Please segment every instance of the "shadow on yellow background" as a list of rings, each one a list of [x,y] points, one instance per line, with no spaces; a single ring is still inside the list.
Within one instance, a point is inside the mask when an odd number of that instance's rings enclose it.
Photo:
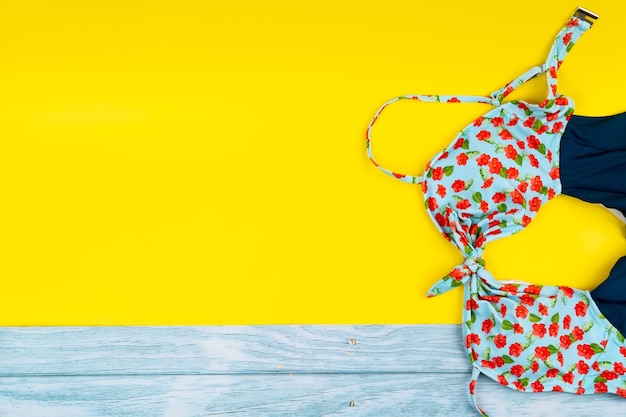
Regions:
[[[0,4],[0,39],[3,61],[0,67],[0,225],[0,321],[1,325],[100,324],[373,323],[459,323],[462,291],[426,300],[426,289],[461,260],[458,251],[440,237],[425,214],[420,190],[382,175],[366,159],[364,133],[370,118],[381,103],[399,94],[487,94],[545,58],[554,37],[580,2],[402,1],[386,5],[372,1],[296,3],[290,2],[113,1],[97,4],[66,0],[54,2],[24,1]],[[626,254],[623,224],[602,208],[560,196],[545,206],[526,231],[488,246],[486,260],[495,277],[592,288],[603,280],[617,258]],[[600,19],[571,52],[559,75],[559,90],[576,100],[578,114],[599,115],[626,111],[626,83],[623,78],[626,3],[588,0],[582,5],[600,14]],[[381,162],[399,171],[416,174],[469,121],[488,110],[487,106],[405,103],[387,111],[373,139]],[[513,96],[538,102],[544,95],[542,78]]]

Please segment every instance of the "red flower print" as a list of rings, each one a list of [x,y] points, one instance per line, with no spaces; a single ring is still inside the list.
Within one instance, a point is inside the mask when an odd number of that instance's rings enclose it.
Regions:
[[[555,99],[555,103],[560,106],[564,106],[569,104],[568,99],[565,97],[559,97]]]
[[[558,116],[560,111],[556,111],[558,112],[549,113],[547,114],[546,119],[548,121],[552,121],[558,118]]]
[[[442,227],[450,226],[449,225],[447,219],[442,214],[438,213],[436,214],[435,215],[435,219],[438,225]]]
[[[523,126],[526,127],[532,127],[536,120],[536,118],[534,117],[529,117],[523,122]]]
[[[465,276],[465,272],[464,274],[459,268],[455,268],[450,272],[449,276],[457,281],[461,281]]]
[[[428,190],[428,186],[426,181],[425,181],[421,183],[422,187],[422,191],[425,195],[426,194]]]
[[[522,219],[522,226],[525,227],[533,220],[528,216],[524,215]]]
[[[513,160],[517,157],[517,151],[513,146],[509,144],[504,149],[506,157]]]
[[[494,322],[492,320],[488,319],[487,319],[483,321],[482,326],[482,330],[484,333],[488,333],[492,330],[494,326]]]
[[[566,315],[563,320],[563,326],[565,330],[569,330],[571,323],[571,316],[567,315]]]
[[[522,194],[516,189],[513,189],[511,192],[511,197],[512,201],[516,204],[523,204],[524,200],[524,198]]]
[[[459,210],[463,210],[468,208],[472,205],[471,204],[468,199],[465,199],[458,202],[457,202],[456,206]]]
[[[529,294],[532,294],[539,295],[541,291],[541,287],[536,285],[532,285],[532,284],[527,286],[525,292]]]
[[[574,340],[579,341],[583,340],[584,336],[584,331],[579,327],[577,326],[576,325],[572,331],[572,334],[574,338]]]
[[[615,372],[608,370],[606,370],[602,372],[600,376],[603,378],[605,378],[607,380],[614,380],[618,378],[618,374]]]
[[[489,164],[491,158],[490,155],[486,154],[481,154],[477,159],[477,165],[480,166],[485,166]]]
[[[593,363],[592,367],[595,371],[599,372],[600,370],[599,364],[597,361]]]
[[[508,386],[508,382],[504,376],[502,375],[498,375],[497,379],[500,384],[506,386]]]
[[[526,318],[528,314],[528,310],[525,306],[521,305],[520,305],[516,307],[516,317],[524,319]]]
[[[407,176],[405,174],[395,173],[396,172],[392,173],[395,178],[403,178]]]
[[[577,347],[578,355],[583,357],[586,359],[591,359],[595,353],[594,352],[594,351],[589,344],[579,344]]]
[[[484,181],[484,182],[482,186],[481,187],[482,189],[486,189],[490,187],[491,187],[492,183],[493,183],[494,179],[495,178],[491,177]]]
[[[533,362],[531,366],[532,373],[536,373],[538,371],[539,367],[539,365],[537,361],[533,361]]]
[[[461,101],[456,97],[453,97],[449,99],[446,101],[449,103],[457,103]]]
[[[466,303],[466,310],[475,310],[479,307],[477,302],[473,299],[469,299]]]
[[[541,135],[542,134],[548,131],[549,128],[548,125],[543,125],[538,129],[536,129],[536,132]]]
[[[500,367],[504,366],[505,363],[502,357],[495,357],[492,359],[496,367]]]
[[[479,335],[474,333],[471,333],[466,336],[466,348],[469,348],[472,344],[479,345],[480,345],[481,340]]]
[[[464,153],[460,153],[456,158],[456,160],[458,165],[462,166],[466,165],[468,159],[469,159],[467,155]]]
[[[499,174],[501,170],[503,167],[502,163],[497,159],[499,158],[492,158],[488,165],[489,165],[489,169],[490,173],[495,174]]]
[[[563,366],[564,364],[564,358],[562,352],[558,352],[557,355],[557,359],[560,365]]]
[[[519,378],[520,377],[522,376],[525,370],[524,369],[521,365],[517,364],[519,365],[514,365],[510,370],[511,374]]]
[[[575,310],[576,316],[583,317],[586,315],[587,309],[587,304],[585,304],[582,300],[575,305]]]
[[[537,212],[539,209],[541,205],[541,201],[538,197],[534,197],[530,200],[529,204],[529,208],[531,212]]]
[[[452,188],[454,192],[460,192],[464,190],[466,185],[464,180],[455,180],[452,184]]]
[[[572,372],[568,372],[568,373],[563,375],[563,381],[569,384],[572,384],[574,380],[574,375]]]
[[[554,167],[550,170],[549,174],[552,179],[555,180],[559,178],[560,178],[560,168],[558,167]]]
[[[522,345],[521,344],[516,342],[517,343],[513,343],[509,348],[509,353],[511,356],[518,357],[522,353],[523,349]]]
[[[585,388],[584,388],[581,386],[580,385],[576,392],[577,395],[583,395],[585,392]]]
[[[562,38],[564,45],[566,45],[570,42],[572,37],[572,33],[570,32],[569,32]]]
[[[549,327],[549,333],[550,337],[556,337],[558,334],[559,328],[559,324],[557,323],[551,323]]]
[[[620,376],[625,374],[626,372],[626,367],[620,362],[615,362],[614,365],[614,371]]]
[[[543,338],[547,332],[545,324],[541,323],[534,323],[532,326],[533,331],[533,335],[540,337],[538,338]]]
[[[475,390],[476,382],[477,382],[474,378],[472,381],[471,379],[469,386],[470,394],[473,395],[475,394]]]
[[[519,148],[523,150],[525,149],[525,143],[523,141],[519,140],[516,143]]]
[[[521,391],[525,391],[526,389],[524,385],[522,383],[518,381],[514,381],[513,384],[517,390]]]
[[[559,370],[555,368],[551,368],[553,369],[548,370],[546,374],[546,377],[550,378],[554,378],[559,374]]]
[[[607,393],[608,391],[608,386],[603,382],[598,382],[594,384],[595,393]]]
[[[464,143],[464,137],[463,139],[462,137],[457,139],[453,146],[453,149],[458,149],[462,147]]]
[[[549,69],[550,75],[552,78],[556,78],[557,76],[557,68],[555,66],[551,66]]]
[[[564,126],[562,122],[555,122],[552,127],[551,133],[557,133],[561,131],[563,127]]]
[[[498,203],[506,201],[506,196],[505,194],[501,192],[496,192],[492,197],[492,201],[493,199],[494,203]],[[499,221],[498,220],[496,224],[498,224],[501,222]]]
[[[438,167],[433,170],[432,171],[432,179],[435,180],[440,180],[443,178],[444,172],[442,167]]]
[[[517,179],[519,175],[519,171],[515,168],[513,167],[507,169],[506,174],[508,179]]]
[[[522,334],[524,333],[524,329],[522,325],[518,323],[514,323],[513,326],[514,333],[518,334]]]
[[[541,178],[539,175],[537,175],[531,179],[530,187],[532,191],[539,192],[540,192],[543,185]]]
[[[579,374],[584,375],[585,375],[588,373],[589,369],[589,365],[584,362],[585,361],[580,360],[579,361],[576,365],[576,368]]]
[[[506,316],[507,310],[507,306],[505,304],[501,304],[500,307],[500,312],[503,318]]]
[[[531,387],[534,393],[535,392],[543,392],[544,388],[544,387],[539,380],[535,381],[536,382],[531,383]]]
[[[498,348],[503,348],[505,345],[506,347],[506,336],[501,334],[497,334],[494,340],[494,345]]]
[[[524,293],[520,298],[521,303],[524,304],[531,306],[533,306],[534,305],[535,299],[532,295]]]
[[[519,119],[518,117],[515,117],[511,119],[507,124],[509,126],[514,126],[518,123]]]
[[[489,209],[489,205],[486,200],[482,200],[480,204],[480,208],[483,213],[486,213]]]
[[[441,198],[444,198],[446,194],[447,191],[445,187],[439,184],[438,186],[437,193]]]
[[[511,293],[512,295],[516,295],[517,294],[518,286],[514,284],[510,284],[510,283],[504,285],[499,288],[500,291],[503,291]]]
[[[549,349],[545,346],[535,347],[535,355],[537,359],[546,361],[550,355]]]
[[[495,363],[491,361],[487,360],[482,360],[482,363],[481,363],[484,368],[493,369],[495,369]]]
[[[523,193],[525,193],[527,190],[528,186],[528,182],[524,181],[519,184],[517,188]]]
[[[557,385],[552,388],[553,393],[554,392],[563,392],[563,388]]]
[[[502,117],[494,117],[491,121],[492,125],[495,127],[502,126],[504,123],[504,121]]]
[[[532,167],[537,168],[539,167],[539,162],[537,158],[534,155],[530,154],[528,156],[530,163]]]
[[[533,135],[531,135],[526,138],[529,148],[536,149],[538,148],[541,143],[538,138]]]
[[[511,140],[513,137],[511,133],[508,130],[504,129],[499,134],[502,140]]]
[[[548,200],[551,200],[556,194],[555,190],[553,188],[549,188],[548,190],[547,197],[548,195]]]
[[[574,291],[571,287],[563,286],[559,286],[559,290],[562,291],[563,295],[566,297],[571,298],[573,297]]]
[[[446,152],[442,153],[438,159],[439,160],[443,160],[448,158],[449,154],[449,153],[447,150]]]
[[[484,117],[482,116],[480,117],[474,121],[473,125],[476,126],[481,126],[484,120]]]
[[[621,354],[625,357],[626,357],[626,347],[622,346],[621,346],[619,350]]]
[[[429,197],[428,200],[428,206],[430,211],[434,211],[438,208],[438,204],[436,199],[433,197]]]
[[[482,140],[486,140],[491,138],[491,134],[489,131],[483,130],[476,135],[477,139]]]
[[[559,340],[560,340],[560,346],[565,349],[568,349],[571,345],[572,342],[569,335],[562,335]]]
[[[548,315],[548,307],[542,303],[540,303],[538,307],[538,311],[541,315],[546,316]]]

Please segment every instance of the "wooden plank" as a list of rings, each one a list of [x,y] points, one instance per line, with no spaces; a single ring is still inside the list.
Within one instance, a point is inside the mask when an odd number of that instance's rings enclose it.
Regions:
[[[334,415],[371,416],[424,416],[443,415],[453,417],[477,415],[468,397],[469,365],[462,346],[461,329],[457,326],[229,326],[225,327],[126,327],[0,328],[0,416],[181,416],[237,415],[244,416],[329,416]],[[478,386],[478,401],[491,416],[544,416],[565,415],[578,417],[591,415],[618,416],[624,415],[625,399],[610,394],[582,396],[559,393],[520,393],[482,377]]]
[[[41,417],[160,416],[188,417],[221,415],[252,416],[329,416],[343,415],[379,417],[384,416],[425,416],[467,417],[478,414],[472,406],[467,393],[468,374],[450,374],[444,376],[432,374],[331,374],[221,375],[206,375],[119,377],[112,376],[30,377],[0,378],[0,415],[7,417]],[[561,415],[576,417],[599,415],[610,417],[624,416],[625,400],[610,394],[583,396],[560,393],[521,393],[504,387],[485,378],[481,378],[478,388],[479,403],[493,417],[531,416],[550,417]]]
[[[456,372],[470,369],[469,363],[463,355],[459,355],[462,339],[459,326],[451,325],[434,326],[235,326],[213,327],[62,327],[40,328],[0,328],[0,372],[5,375],[62,375],[183,374],[300,372]],[[433,362],[434,356],[443,360]]]

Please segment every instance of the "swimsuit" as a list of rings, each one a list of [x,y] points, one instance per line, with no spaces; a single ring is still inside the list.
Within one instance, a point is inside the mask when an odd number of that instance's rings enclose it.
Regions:
[[[470,393],[475,406],[474,391],[478,375],[482,373],[504,385],[522,391],[561,391],[583,394],[609,392],[626,396],[626,345],[621,332],[607,319],[590,293],[565,286],[542,286],[510,281],[498,281],[487,270],[482,256],[486,243],[519,232],[530,223],[542,205],[564,191],[618,208],[615,202],[626,195],[614,196],[614,190],[583,186],[584,178],[562,182],[561,142],[567,142],[567,160],[585,159],[585,152],[578,149],[576,140],[586,139],[587,147],[594,147],[587,131],[595,132],[594,123],[612,131],[621,119],[593,119],[574,116],[574,104],[570,98],[557,93],[558,68],[581,35],[589,29],[597,16],[580,8],[558,34],[545,64],[534,67],[488,96],[407,95],[390,100],[378,110],[367,130],[367,152],[373,163],[384,172],[402,181],[421,185],[427,212],[443,236],[460,250],[466,260],[432,286],[427,296],[436,296],[456,287],[464,287],[463,329],[466,352],[473,366]],[[465,127],[446,148],[432,159],[421,176],[404,175],[381,167],[373,158],[371,140],[373,126],[387,106],[399,100],[415,100],[431,102],[475,102],[489,104],[495,107]],[[516,101],[503,102],[504,98],[523,83],[543,73],[547,75],[547,98],[539,104]],[[626,271],[626,262],[619,261],[615,268]],[[487,415],[477,406],[480,414]]]

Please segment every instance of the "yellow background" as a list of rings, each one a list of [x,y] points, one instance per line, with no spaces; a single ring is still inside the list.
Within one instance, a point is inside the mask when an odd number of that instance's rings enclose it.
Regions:
[[[439,236],[425,214],[420,190],[380,174],[365,157],[364,130],[380,103],[399,94],[488,94],[531,66],[543,62],[555,35],[578,5],[579,1],[347,1],[321,0],[310,3],[279,1],[106,1],[0,1],[0,325],[99,324],[365,323],[458,323],[460,318],[461,290],[431,300],[424,297],[429,286],[462,260],[459,253]],[[623,224],[603,209],[562,195],[543,208],[527,231],[492,244],[485,253],[489,269],[498,277],[591,288],[601,282],[617,258],[626,253]],[[626,110],[624,2],[585,0],[584,6],[600,14],[600,20],[580,41],[561,68],[559,89],[577,102],[577,114],[602,115]],[[483,105],[439,105],[411,102],[388,109],[375,132],[374,145],[381,162],[398,171],[418,174],[432,155],[448,144],[459,129],[489,108]],[[538,102],[545,92],[543,77],[514,95]]]

